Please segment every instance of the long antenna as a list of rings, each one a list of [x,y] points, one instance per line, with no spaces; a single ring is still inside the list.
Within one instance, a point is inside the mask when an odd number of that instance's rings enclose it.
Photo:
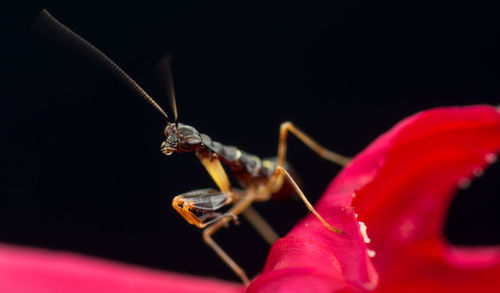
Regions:
[[[168,115],[165,112],[138,84],[113,61],[102,52],[90,43],[54,18],[47,10],[43,9],[32,24],[32,30],[38,34],[55,42],[67,47],[71,50],[80,54],[87,59],[104,68],[150,103],[169,121]]]
[[[160,83],[165,84],[164,89],[165,87],[165,93],[169,99],[171,103],[171,108],[173,112],[176,128],[178,125],[178,113],[174,86],[172,69],[171,65],[172,59],[172,54],[165,54],[160,61],[158,70],[160,71],[161,77]]]

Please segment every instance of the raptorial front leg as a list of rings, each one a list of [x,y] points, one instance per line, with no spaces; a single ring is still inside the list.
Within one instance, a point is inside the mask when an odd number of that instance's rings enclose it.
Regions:
[[[252,203],[254,199],[252,193],[246,191],[236,190],[232,190],[227,175],[218,158],[212,155],[208,152],[197,152],[197,156],[202,164],[210,175],[221,191],[210,189],[197,190],[189,193],[177,196],[173,201],[173,206],[188,222],[202,228],[206,228],[203,231],[203,239],[206,244],[211,247],[214,251],[240,278],[245,285],[249,285],[249,280],[242,268],[213,240],[212,235],[221,228],[227,226],[230,221],[236,221],[238,215],[245,211]],[[220,207],[232,203],[233,207],[223,214],[216,212]]]
[[[200,161],[220,189],[220,191],[213,189],[201,189],[177,196],[173,200],[172,205],[181,215],[188,222],[200,228],[204,228],[215,222],[224,215],[215,211],[222,207],[231,203],[235,198],[237,192],[233,192],[230,185],[229,180],[226,173],[217,157],[213,156],[208,152],[196,152]]]
[[[228,204],[229,197],[226,194],[214,189],[201,189],[180,195],[175,197],[172,203],[173,207],[191,224],[195,225],[200,228],[206,228],[203,232],[203,241],[214,250],[219,256],[241,279],[247,285],[249,282],[248,278],[241,267],[239,267],[236,263],[211,237],[216,231],[225,226],[231,221],[237,221],[237,215],[243,211],[251,202],[246,199],[242,201],[238,201],[236,205],[226,213],[220,213],[215,211]]]
[[[193,191],[183,194],[177,196],[173,199],[172,204],[173,208],[189,223],[195,225],[200,228],[204,228],[220,219],[224,215],[216,211],[229,203],[233,199],[227,194],[214,189],[209,188],[207,189],[202,189]]]

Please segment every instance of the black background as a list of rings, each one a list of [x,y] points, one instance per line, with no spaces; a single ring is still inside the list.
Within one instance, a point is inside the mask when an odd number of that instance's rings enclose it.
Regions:
[[[346,1],[331,5],[307,3],[283,5],[240,1],[162,1],[161,6],[150,6],[135,2],[116,5],[82,3],[21,4],[3,9],[2,26],[2,104],[0,108],[1,152],[0,241],[81,253],[158,268],[237,280],[230,271],[202,242],[200,230],[189,225],[170,207],[170,200],[177,194],[214,185],[194,156],[189,154],[166,157],[158,151],[163,137],[164,120],[152,107],[103,70],[62,47],[33,34],[28,28],[41,9],[46,8],[58,19],[89,40],[119,64],[170,111],[152,70],[165,52],[174,52],[174,74],[181,122],[193,125],[216,140],[265,157],[275,155],[279,122],[290,120],[326,146],[348,156],[355,155],[374,139],[404,117],[431,107],[485,103],[498,105],[500,97],[500,19],[497,7],[480,4],[445,3],[426,5],[416,1],[385,3]],[[455,199],[446,230],[449,241],[460,244],[488,244],[500,242],[498,210],[498,170],[490,170]],[[243,220],[241,226],[223,230],[215,236],[217,240],[252,276],[263,266],[268,247]],[[306,193],[315,202],[339,168],[321,160],[294,139],[290,139],[289,159],[301,176]],[[272,202],[255,205],[283,236],[307,211],[298,199],[285,202]]]

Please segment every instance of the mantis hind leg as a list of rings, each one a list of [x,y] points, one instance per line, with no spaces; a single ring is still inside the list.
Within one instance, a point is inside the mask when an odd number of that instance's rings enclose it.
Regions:
[[[274,230],[267,222],[255,209],[248,205],[248,208],[243,212],[243,216],[247,219],[254,228],[261,236],[263,238],[271,245],[279,239],[279,236]]]
[[[281,167],[282,166],[277,166],[275,175],[276,174],[278,174],[285,177],[285,178],[292,186],[310,211],[322,222],[325,227],[332,231],[341,234],[344,232],[342,230],[332,226],[325,220],[323,218],[314,208],[300,188],[292,177],[285,168]]]
[[[290,122],[283,122],[280,127],[280,135],[279,139],[277,165],[274,173],[267,185],[268,190],[271,192],[277,191],[282,185],[284,179],[289,182],[310,211],[329,229],[337,233],[343,233],[343,231],[332,226],[324,220],[322,216],[316,211],[289,172],[285,168],[287,144],[287,138],[288,132],[292,133],[312,150],[323,158],[343,166],[347,165],[350,161],[350,158],[341,155],[334,152],[330,151],[319,144]]]
[[[278,151],[278,166],[284,167],[285,163],[287,144],[287,136],[289,131],[293,134],[313,151],[323,158],[337,164],[341,166],[345,166],[349,163],[351,159],[337,153],[331,151],[320,145],[301,130],[296,127],[292,122],[288,121],[281,124],[280,129],[280,133]]]

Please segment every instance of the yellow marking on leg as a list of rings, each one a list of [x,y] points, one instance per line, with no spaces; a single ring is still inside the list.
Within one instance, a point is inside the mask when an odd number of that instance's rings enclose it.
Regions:
[[[190,201],[188,200],[184,201],[181,196],[177,196],[172,200],[172,205],[177,212],[190,224],[194,225],[199,228],[204,228],[209,224],[200,222],[193,214],[191,211],[192,205]],[[179,208],[179,203],[182,203],[182,209],[180,206]]]
[[[173,199],[172,204],[173,208],[189,223],[194,225],[194,224],[191,217],[187,214],[186,213],[183,208],[184,208],[184,201],[182,200],[182,196],[177,196]],[[181,205],[182,207],[182,208],[180,207]],[[181,203],[183,204],[180,204]]]
[[[222,192],[230,197],[231,186],[229,180],[225,171],[220,161],[217,157],[213,156],[207,152],[199,153],[196,154],[202,164],[215,182],[219,188]]]

